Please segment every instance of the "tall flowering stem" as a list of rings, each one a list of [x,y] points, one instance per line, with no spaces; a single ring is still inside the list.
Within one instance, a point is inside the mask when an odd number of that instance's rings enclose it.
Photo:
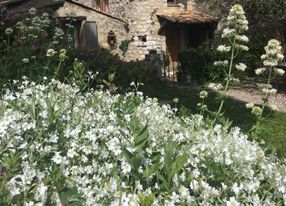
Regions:
[[[252,109],[251,113],[255,116],[256,116],[256,123],[252,129],[251,131],[253,137],[257,137],[258,132],[260,127],[260,124],[264,117],[263,115],[266,107],[269,106],[273,111],[277,110],[277,107],[274,105],[269,105],[269,99],[272,95],[276,94],[277,90],[273,88],[272,87],[271,83],[273,79],[277,76],[283,76],[285,73],[285,71],[281,69],[275,68],[278,64],[280,61],[284,59],[284,57],[282,53],[282,48],[279,41],[278,41],[274,39],[270,40],[265,48],[266,53],[260,57],[263,62],[264,67],[256,69],[255,72],[257,75],[261,75],[266,74],[267,76],[267,83],[262,85],[262,90],[263,96],[262,98],[263,102],[262,106],[256,106],[252,103],[250,107],[248,103],[248,108]]]
[[[222,111],[225,101],[231,82],[235,80],[233,77],[234,68],[240,71],[244,71],[248,67],[243,63],[235,64],[235,60],[238,55],[243,51],[248,51],[248,47],[243,44],[247,43],[249,40],[247,36],[241,34],[248,30],[248,22],[245,16],[245,13],[241,5],[234,5],[231,9],[229,14],[227,18],[227,24],[226,22],[227,27],[223,31],[222,38],[227,40],[228,44],[226,45],[222,45],[218,46],[217,51],[223,53],[227,54],[229,56],[229,60],[223,60],[215,62],[214,65],[223,68],[225,72],[226,77],[225,82],[222,93],[222,97],[219,108],[216,113],[216,119],[219,117]]]

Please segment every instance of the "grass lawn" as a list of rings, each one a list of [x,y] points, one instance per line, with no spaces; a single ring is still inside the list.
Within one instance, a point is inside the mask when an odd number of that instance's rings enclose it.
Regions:
[[[185,87],[168,84],[155,82],[144,86],[143,90],[146,95],[152,97],[156,97],[160,100],[164,100],[171,101],[175,98],[179,98],[181,104],[193,113],[198,113],[196,104],[201,101],[199,98],[199,88],[192,88],[191,86]],[[286,113],[281,112],[277,112],[269,117],[266,121],[262,122],[261,126],[262,130],[259,136],[261,138],[265,141],[265,146],[268,152],[276,152],[280,159],[286,158]],[[243,132],[248,132],[253,125],[255,121],[254,117],[250,113],[250,111],[246,109],[245,102],[241,102],[231,98],[228,98],[225,104],[224,109],[225,113],[225,117],[233,121],[233,126],[237,126],[241,128]],[[211,111],[216,111],[218,107],[218,104],[216,100],[217,94],[211,91],[206,101],[207,105]]]

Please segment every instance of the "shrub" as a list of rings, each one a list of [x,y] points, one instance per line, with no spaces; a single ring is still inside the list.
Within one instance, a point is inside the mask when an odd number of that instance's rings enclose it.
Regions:
[[[54,20],[50,17],[48,13],[37,14],[37,10],[35,8],[31,8],[28,13],[21,21],[13,22],[1,22],[1,27],[6,28],[5,32],[1,32],[0,37],[0,53],[1,57],[0,62],[0,72],[3,74],[0,78],[0,85],[6,83],[10,80],[17,79],[21,79],[22,76],[26,76],[34,80],[42,79],[44,75],[51,77],[57,74],[66,73],[61,71],[62,68],[72,66],[73,60],[69,62],[67,57],[71,51],[70,45],[71,41],[71,37],[70,32],[74,29],[71,24],[74,19],[70,17],[70,22],[65,25],[69,28],[65,33],[61,28],[60,29]],[[59,56],[62,52],[64,48],[65,52],[65,59]],[[47,52],[52,49],[54,53],[48,56]],[[0,16],[4,16],[4,11]]]
[[[152,81],[159,81],[158,75],[156,70],[155,72],[154,66],[149,63],[145,61],[136,61],[126,62],[121,60],[119,56],[112,54],[109,50],[103,49],[96,49],[94,50],[90,50],[78,51],[76,50],[74,54],[70,56],[71,59],[78,58],[83,61],[87,71],[91,71],[94,73],[98,73],[98,78],[99,82],[102,80],[107,80],[109,75],[112,73],[115,73],[115,77],[114,82],[118,86],[124,89],[129,87],[130,82],[141,82],[146,83]]]
[[[170,106],[160,106],[156,99],[144,99],[139,92],[122,95],[112,95],[104,91],[93,91],[82,94],[77,87],[66,85],[54,80],[44,84],[37,84],[25,80],[13,91],[6,89],[0,100],[0,167],[0,205],[31,205],[35,204],[52,205],[151,205],[239,205],[239,203],[247,205],[286,205],[286,166],[272,157],[267,157],[257,143],[248,141],[246,135],[242,134],[238,128],[228,128],[217,125],[209,127],[205,124],[202,117],[197,115],[190,117],[177,117]]]
[[[179,54],[179,59],[181,66],[180,65],[179,75],[177,76],[181,76],[181,80],[184,82],[186,82],[189,75],[194,81],[199,82],[200,82],[203,80],[204,76],[206,63],[203,56],[195,49],[191,48],[190,49],[186,49],[181,51]]]

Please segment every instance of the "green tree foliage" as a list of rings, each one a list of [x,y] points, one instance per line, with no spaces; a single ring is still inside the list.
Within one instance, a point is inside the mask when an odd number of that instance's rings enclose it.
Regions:
[[[286,1],[284,0],[194,0],[205,9],[212,11],[217,15],[218,15],[222,18],[226,17],[228,11],[232,5],[237,4],[241,4],[243,7],[247,15],[247,19],[249,20],[250,33],[253,33],[253,36],[263,36],[266,38],[278,38],[286,45]]]

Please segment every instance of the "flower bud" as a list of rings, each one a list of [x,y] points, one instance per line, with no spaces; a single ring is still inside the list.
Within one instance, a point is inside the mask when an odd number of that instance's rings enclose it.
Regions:
[[[262,112],[262,109],[260,107],[256,106],[255,105],[252,109],[251,113],[256,116],[259,117],[257,116],[261,116]]]
[[[202,99],[206,99],[204,98],[208,97],[208,92],[206,91],[201,91],[200,94],[200,98]]]

